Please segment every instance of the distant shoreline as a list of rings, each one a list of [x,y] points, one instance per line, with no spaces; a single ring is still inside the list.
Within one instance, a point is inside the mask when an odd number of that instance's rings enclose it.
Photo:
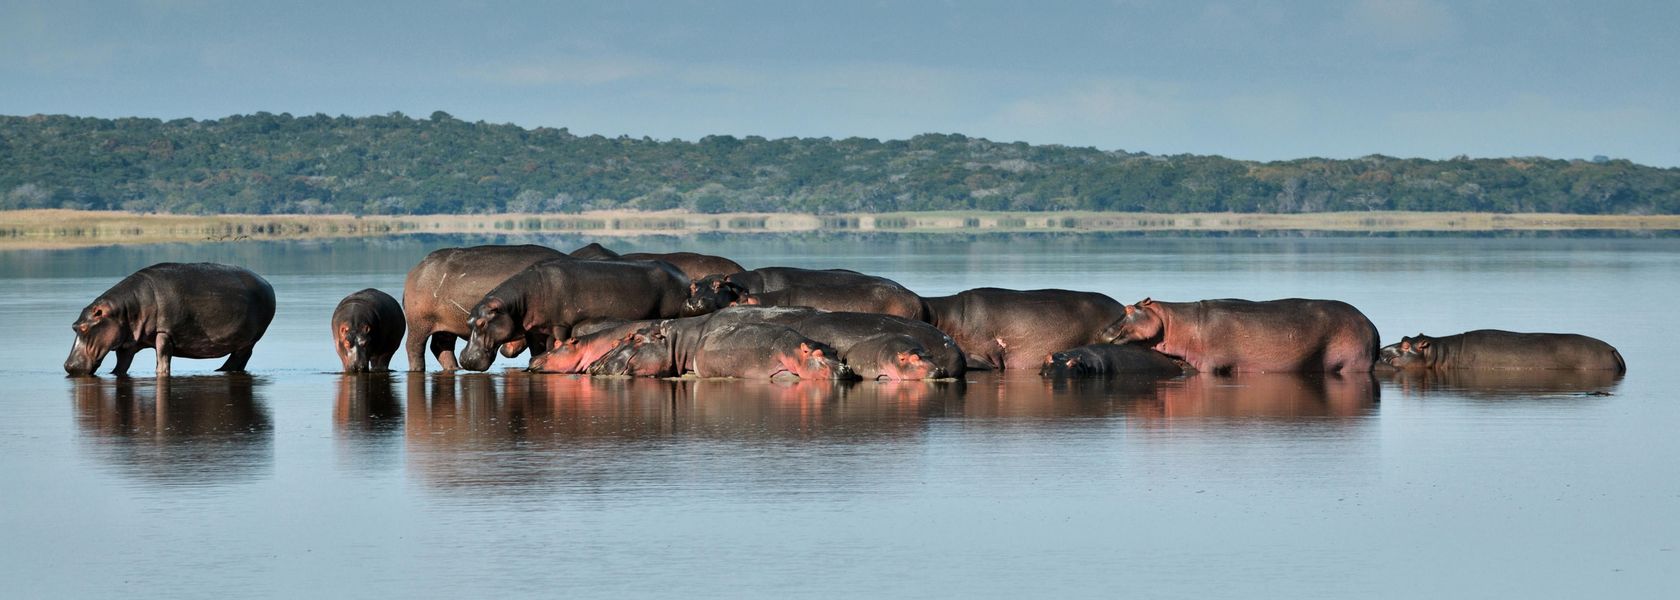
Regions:
[[[477,234],[573,233],[617,237],[711,233],[886,232],[890,233],[1161,232],[1311,231],[1348,233],[1546,231],[1602,230],[1631,232],[1680,230],[1680,214],[1655,216],[1436,212],[1341,212],[1297,214],[1235,213],[1007,212],[921,212],[817,215],[785,213],[706,214],[672,211],[605,211],[574,214],[406,215],[179,215],[46,209],[0,211],[0,249],[60,248],[149,243],[373,237],[420,233]]]

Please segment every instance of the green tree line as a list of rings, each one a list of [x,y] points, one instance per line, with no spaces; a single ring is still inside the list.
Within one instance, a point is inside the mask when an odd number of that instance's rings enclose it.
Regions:
[[[1198,155],[1165,156],[1064,146],[998,142],[952,134],[925,134],[905,140],[708,136],[697,141],[573,135],[569,130],[463,121],[439,111],[422,120],[397,113],[366,117],[256,113],[213,120],[108,119],[66,116],[0,116],[0,209],[65,208],[180,213],[307,213],[396,214],[563,212],[616,208],[824,213],[947,210],[1217,212],[1296,212],[1381,210],[1665,214],[1680,213],[1680,169],[1643,166],[1624,160],[1568,160],[1532,157],[1432,160],[1372,156],[1346,160],[1312,158],[1264,163]]]

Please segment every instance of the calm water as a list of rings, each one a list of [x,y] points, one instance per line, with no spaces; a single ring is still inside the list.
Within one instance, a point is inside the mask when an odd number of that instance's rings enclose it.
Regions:
[[[834,384],[620,380],[521,374],[502,358],[490,374],[340,377],[326,321],[341,296],[370,285],[399,295],[404,272],[433,247],[531,240],[569,249],[588,240],[553,236],[509,238],[409,237],[375,241],[244,243],[0,252],[0,374],[0,576],[6,597],[466,597],[513,596],[624,597],[1570,597],[1671,598],[1680,583],[1680,371],[1674,368],[1672,311],[1680,295],[1680,239],[1623,239],[982,237],[711,237],[607,241],[616,250],[690,249],[729,255],[746,264],[852,268],[891,277],[928,296],[983,286],[1080,288],[1135,299],[1322,297],[1347,300],[1368,313],[1387,339],[1481,328],[1588,333],[1618,346],[1630,364],[1628,377],[1333,378],[1201,376],[1157,383],[1045,383],[1032,374],[974,375],[961,382]],[[150,379],[151,352],[135,359],[136,378],[65,379],[60,366],[72,343],[68,326],[85,303],[134,269],[162,260],[243,263],[274,283],[281,307],[246,376],[212,374],[221,361],[176,359],[171,381]]]

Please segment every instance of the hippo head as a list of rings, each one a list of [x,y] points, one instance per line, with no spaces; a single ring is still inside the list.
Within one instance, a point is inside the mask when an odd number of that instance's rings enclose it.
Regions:
[[[1125,315],[1106,327],[1098,336],[1098,341],[1117,344],[1158,339],[1162,332],[1163,322],[1153,300],[1148,297],[1133,305],[1124,306]]]
[[[121,345],[130,335],[127,319],[123,318],[113,304],[101,298],[85,308],[71,327],[76,335],[72,350],[63,366],[69,375],[90,375],[96,370],[110,351]]]
[[[643,330],[628,335],[616,341],[614,346],[599,358],[588,365],[586,372],[592,375],[661,376],[675,376],[679,374],[664,335],[655,331]]]
[[[349,373],[370,372],[371,356],[369,349],[372,327],[365,319],[354,319],[335,323],[334,335],[345,372]]]
[[[1402,337],[1401,342],[1384,347],[1380,350],[1379,359],[1393,367],[1402,369],[1411,368],[1429,368],[1435,360],[1435,348],[1434,339],[1421,333],[1414,337]]]
[[[847,364],[858,376],[880,380],[915,380],[936,379],[948,376],[946,372],[937,366],[926,349],[913,338],[903,335],[886,334],[865,340],[852,346],[847,355]]]
[[[1089,374],[1091,370],[1089,366],[1085,365],[1081,357],[1074,353],[1064,351],[1046,355],[1040,371],[1041,377],[1054,378],[1077,377]]]
[[[728,281],[727,276],[721,275],[709,275],[691,283],[689,296],[680,309],[679,316],[686,317],[707,314],[740,303],[747,294],[747,290],[738,284]]]
[[[462,368],[477,371],[487,370],[494,359],[493,351],[503,344],[521,337],[524,332],[520,325],[509,312],[505,302],[500,297],[488,296],[477,304],[468,316],[469,333],[467,345],[460,354],[459,363]]]
[[[858,377],[850,367],[838,359],[838,354],[833,348],[821,343],[807,340],[799,344],[790,364],[786,364],[787,368],[802,379],[854,379]]]

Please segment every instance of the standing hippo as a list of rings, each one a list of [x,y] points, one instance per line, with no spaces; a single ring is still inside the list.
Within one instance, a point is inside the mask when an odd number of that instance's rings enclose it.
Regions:
[[[744,271],[743,267],[734,261],[724,257],[688,252],[654,253],[638,253],[620,254],[598,243],[590,243],[571,252],[570,257],[593,260],[658,260],[668,262],[686,275],[692,281],[714,275],[723,276]]]
[[[349,295],[338,304],[331,317],[331,327],[336,350],[345,372],[350,373],[388,370],[390,361],[402,343],[405,323],[402,307],[395,298],[377,289],[368,288]]]
[[[522,339],[531,348],[548,348],[552,340],[569,340],[572,327],[586,321],[605,319],[647,319],[676,317],[686,298],[690,281],[670,265],[659,261],[630,262],[581,260],[566,257],[536,263],[496,286],[485,294],[470,311],[468,344],[461,354],[460,365],[469,370],[482,371],[489,367],[496,347]]]
[[[837,352],[831,347],[805,337],[785,326],[768,323],[736,323],[704,331],[702,336],[683,335],[667,336],[652,328],[633,335],[590,367],[590,374],[668,377],[690,372],[702,378],[723,377],[766,379],[785,373],[805,379],[855,379],[850,369],[837,358]]]
[[[1046,356],[1040,371],[1042,377],[1073,377],[1119,375],[1142,375],[1172,377],[1183,374],[1183,368],[1169,357],[1153,350],[1134,345],[1099,343],[1066,350]]]
[[[442,370],[453,371],[459,368],[455,356],[456,339],[470,334],[467,319],[470,310],[492,288],[537,262],[567,257],[556,249],[535,245],[490,245],[461,248],[445,248],[430,253],[408,273],[403,292],[402,302],[407,324],[406,350],[411,371],[424,371],[427,341]],[[504,355],[515,356],[517,345],[504,349]]]
[[[1335,300],[1285,299],[1260,302],[1234,299],[1208,300],[1185,303],[1157,302],[1147,298],[1125,308],[1125,316],[1102,331],[1101,340],[1117,343],[1135,342],[1184,361],[1196,370],[1220,374],[1235,372],[1368,372],[1376,360],[1378,339],[1376,327],[1355,307]]]
[[[817,270],[786,267],[768,267],[722,276],[713,275],[698,280],[690,289],[690,297],[685,307],[693,315],[739,304],[758,304],[768,306],[803,306],[833,311],[879,313],[920,320],[922,313],[921,298],[903,286],[889,279],[841,269]]]
[[[1450,336],[1432,337],[1420,333],[1414,337],[1403,337],[1400,342],[1381,348],[1381,360],[1394,367],[1404,369],[1520,369],[1603,370],[1624,374],[1627,368],[1622,357],[1614,347],[1598,339],[1578,334],[1543,333],[1522,333],[1498,330],[1476,330]]]
[[[1124,305],[1103,294],[1057,289],[1046,289],[1025,291],[996,288],[976,288],[949,296],[924,298],[925,320],[950,336],[969,353],[971,367],[998,369],[1039,369],[1047,354],[1102,341],[1098,336],[1107,325],[1124,316]]]
[[[255,346],[272,320],[276,306],[273,288],[263,278],[241,267],[209,263],[160,263],[140,270],[120,281],[89,304],[72,326],[77,336],[64,368],[71,375],[92,375],[109,352],[117,352],[117,362],[112,374],[125,375],[136,352],[146,347],[156,351],[156,376],[169,377],[171,356],[200,359],[229,356],[219,371],[243,372]]]

